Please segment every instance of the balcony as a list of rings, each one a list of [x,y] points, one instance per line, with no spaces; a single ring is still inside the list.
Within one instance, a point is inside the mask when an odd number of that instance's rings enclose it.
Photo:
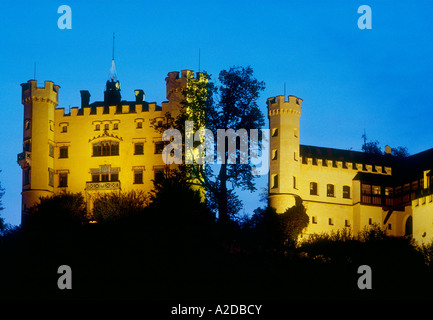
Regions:
[[[106,181],[104,182],[86,182],[86,191],[97,191],[116,190],[120,190],[120,181]]]
[[[31,152],[25,151],[23,152],[18,154],[17,157],[17,161],[19,165],[23,168],[30,166],[31,166]]]

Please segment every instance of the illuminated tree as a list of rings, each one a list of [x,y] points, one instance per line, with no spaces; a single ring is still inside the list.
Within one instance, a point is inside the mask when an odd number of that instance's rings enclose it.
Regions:
[[[244,128],[248,133],[252,129],[261,129],[264,124],[264,117],[257,104],[260,92],[266,87],[263,81],[259,81],[254,77],[252,67],[247,67],[232,67],[219,73],[218,84],[211,82],[196,82],[194,86],[187,86],[183,93],[185,98],[183,105],[184,109],[180,116],[174,122],[174,128],[184,128],[185,119],[193,122],[195,132],[204,126],[213,133],[214,150],[217,150],[217,137],[218,129],[233,129],[235,133]],[[187,171],[191,179],[191,183],[204,188],[207,194],[207,199],[211,207],[218,212],[219,221],[223,222],[228,220],[240,210],[242,203],[235,191],[238,188],[251,191],[256,191],[249,152],[236,148],[236,154],[238,158],[235,164],[228,163],[229,152],[228,147],[228,138],[225,138],[225,148],[220,156],[221,163],[216,165],[205,165],[194,163],[187,166]],[[248,163],[240,163],[240,157],[248,158]],[[250,143],[250,135],[245,143]],[[241,142],[237,141],[236,146],[238,147]],[[210,81],[210,75],[205,75]],[[195,142],[195,146],[201,142]]]

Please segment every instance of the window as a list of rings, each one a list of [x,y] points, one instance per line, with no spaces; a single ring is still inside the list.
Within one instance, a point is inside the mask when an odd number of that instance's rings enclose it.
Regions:
[[[369,218],[369,223],[368,221],[369,225],[371,225],[373,224],[372,218]]]
[[[294,151],[294,160],[297,161],[298,161],[297,153],[298,152]]]
[[[142,122],[140,121],[138,121],[136,125],[137,130],[138,129],[142,128]]]
[[[114,123],[113,126],[113,130],[118,130],[118,123]]]
[[[296,189],[297,187],[297,185],[296,176],[293,176],[293,188]]]
[[[390,223],[388,225],[388,230],[392,230],[392,227]]]
[[[30,120],[26,120],[24,125],[25,129],[25,130],[29,130],[30,128]]]
[[[343,186],[343,198],[348,199],[350,199],[350,186]]]
[[[294,137],[298,137],[298,130],[296,127],[294,130]]]
[[[134,148],[134,154],[137,155],[143,155],[144,153],[144,144],[142,143],[135,143]]]
[[[68,174],[66,173],[60,173],[59,176],[59,187],[67,187],[68,185]]]
[[[318,187],[316,182],[311,182],[310,185],[310,195],[318,195]]]
[[[345,227],[350,227],[350,222],[347,218],[345,221]]]
[[[143,170],[141,169],[135,169],[134,172],[134,184],[143,184]]]
[[[101,181],[104,182],[108,182],[109,180],[109,174],[107,173],[103,173],[105,174],[101,174]]]
[[[100,124],[96,124],[95,129],[95,131],[100,131]]]
[[[278,128],[273,128],[272,131],[272,137],[277,137],[278,135]]]
[[[156,181],[161,180],[164,176],[164,168],[162,167],[155,167],[154,170],[154,180]]]
[[[59,153],[59,158],[68,158],[68,148],[67,146],[63,146],[59,148],[60,154]]]
[[[327,184],[327,196],[330,197],[334,197],[334,185],[332,184]]]
[[[393,188],[391,187],[385,187],[385,196],[390,197],[394,196],[393,195]]]
[[[312,224],[317,224],[317,216],[312,216]]]
[[[64,125],[63,124],[61,132],[64,133],[68,132],[67,131],[67,127],[68,126]]]
[[[156,142],[155,143],[155,152],[153,153],[157,154],[161,154],[163,153],[164,145],[164,141],[158,141]]]
[[[92,174],[92,182],[99,182],[100,180],[100,174]]]
[[[104,141],[93,144],[93,156],[114,156],[119,155],[119,143],[114,141]]]
[[[110,177],[110,181],[117,181],[119,180],[119,176],[118,173],[112,173]]]
[[[25,186],[29,184],[30,182],[30,168],[26,169],[24,171],[24,176],[23,180],[24,178],[23,185]]]
[[[23,146],[23,151],[25,151],[30,152],[31,150],[31,143],[28,141],[26,141]]]
[[[371,195],[371,185],[366,184],[362,184],[361,189],[361,193],[364,195]]]
[[[372,188],[372,194],[375,195],[381,195],[381,188],[382,187],[373,185]]]
[[[278,188],[278,176],[277,174],[273,174],[272,177],[272,188]]]
[[[54,157],[54,146],[51,144],[49,144],[49,155],[50,157]]]
[[[109,124],[105,124],[104,126],[104,130],[109,130]]]
[[[278,151],[277,149],[273,149],[272,152],[272,160],[276,160],[278,157]]]
[[[48,171],[49,179],[49,183],[48,181],[49,186],[54,186],[53,177],[54,173],[52,169],[49,168]]]
[[[330,225],[334,225],[333,218],[329,218],[328,220],[328,224]]]

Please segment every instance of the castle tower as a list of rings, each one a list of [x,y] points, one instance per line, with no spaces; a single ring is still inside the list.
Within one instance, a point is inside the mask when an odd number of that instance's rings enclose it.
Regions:
[[[276,209],[277,213],[283,213],[287,209],[295,205],[295,195],[298,195],[298,181],[300,172],[299,143],[299,131],[302,99],[292,96],[288,96],[288,102],[283,95],[267,99],[268,109],[268,116],[271,133],[270,144],[270,160],[269,183],[269,205]]]
[[[23,171],[22,206],[22,221],[24,221],[29,208],[35,204],[41,196],[48,196],[53,194],[54,188],[54,120],[55,109],[58,104],[58,96],[59,86],[50,81],[45,81],[44,87],[37,87],[37,80],[30,80],[26,83],[21,84],[22,88],[22,103],[24,107],[23,148],[23,152],[18,155],[18,163],[21,167]]]

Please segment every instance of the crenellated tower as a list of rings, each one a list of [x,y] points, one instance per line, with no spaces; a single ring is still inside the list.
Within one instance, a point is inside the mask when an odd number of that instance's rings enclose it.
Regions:
[[[269,205],[276,209],[277,213],[282,213],[287,209],[295,205],[295,195],[299,195],[298,188],[300,171],[299,144],[299,135],[301,108],[302,99],[290,95],[286,101],[284,96],[278,96],[267,99],[269,124],[271,132],[270,145],[270,160],[269,183]]]
[[[35,204],[41,196],[45,196],[52,195],[54,191],[54,185],[53,181],[54,171],[54,149],[55,145],[54,141],[54,117],[55,109],[58,104],[58,92],[60,87],[51,81],[45,81],[43,87],[37,87],[37,80],[30,80],[26,83],[21,84],[22,90],[22,103],[24,107],[23,148],[23,152],[18,155],[18,162],[21,167],[23,172],[22,177],[23,186],[22,191],[22,220],[25,220],[25,216],[29,208]]]

